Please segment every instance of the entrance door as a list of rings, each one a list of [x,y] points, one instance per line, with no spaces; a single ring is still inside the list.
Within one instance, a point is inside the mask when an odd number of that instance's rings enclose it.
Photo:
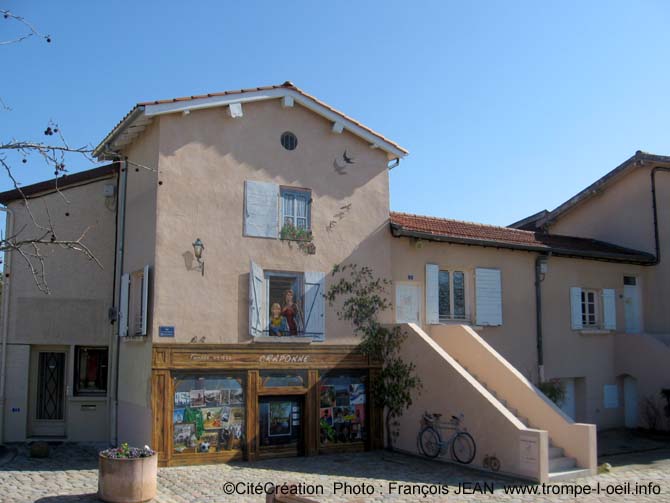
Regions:
[[[575,379],[571,378],[561,379],[561,382],[564,386],[565,393],[563,401],[560,407],[562,411],[572,419],[574,420],[576,415],[575,398]]]
[[[637,428],[638,424],[638,412],[637,389],[637,384],[636,379],[630,376],[625,376],[623,381],[624,393],[624,402],[625,424],[625,428]]]
[[[65,380],[66,358],[66,351],[62,350],[44,349],[46,350],[33,350],[31,357],[30,405],[29,428],[29,436],[54,436],[58,437],[65,436],[65,401],[66,387]]]
[[[642,333],[641,304],[641,298],[639,282],[638,278],[634,276],[624,276],[624,308],[626,333],[637,334]]]
[[[303,426],[304,418],[303,396],[260,396],[259,401],[258,413],[259,421],[258,425],[259,451],[259,457],[296,456],[304,454],[304,430]]]

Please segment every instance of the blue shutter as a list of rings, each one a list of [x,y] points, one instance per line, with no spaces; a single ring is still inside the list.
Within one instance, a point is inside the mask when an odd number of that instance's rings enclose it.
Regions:
[[[305,296],[305,336],[310,337],[315,340],[322,341],[325,339],[325,300],[324,296],[325,290],[325,273],[321,272],[304,272]]]
[[[245,198],[244,235],[254,237],[278,238],[278,225],[279,221],[278,208],[279,186],[273,183],[246,180],[245,185]]]

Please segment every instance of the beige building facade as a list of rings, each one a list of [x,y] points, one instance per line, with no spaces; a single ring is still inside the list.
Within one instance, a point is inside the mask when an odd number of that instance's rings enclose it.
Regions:
[[[670,333],[662,303],[662,285],[653,271],[665,271],[648,236],[646,200],[631,199],[632,234],[617,220],[600,227],[592,213],[608,215],[607,190],[560,215],[549,212],[523,222],[524,229],[501,228],[390,212],[389,171],[408,153],[404,148],[289,83],[277,86],[137,104],[99,145],[94,154],[111,165],[68,177],[57,192],[48,182],[24,188],[31,205],[59,208],[57,223],[72,232],[91,226],[87,239],[101,266],[60,250],[48,259],[51,296],[39,293],[17,254],[9,255],[10,281],[2,300],[6,303],[4,387],[1,391],[4,442],[54,436],[75,441],[127,442],[156,447],[164,466],[380,448],[383,443],[382,411],[376,408],[369,384],[380,368],[358,353],[356,337],[324,299],[334,264],[368,264],[378,276],[392,279],[393,310],[384,321],[402,324],[412,342],[404,354],[416,362],[425,387],[415,406],[403,416],[396,447],[413,453],[422,412],[462,413],[478,444],[474,465],[483,467],[486,454],[503,451],[501,471],[541,481],[595,469],[595,427],[644,426],[640,411],[644,398],[670,385],[661,363],[667,347],[661,334]],[[566,399],[558,408],[534,387],[541,381],[554,379],[566,389]],[[18,225],[27,218],[24,196],[14,190],[0,195]],[[644,196],[637,168],[612,185],[631,184]],[[58,409],[44,420],[47,401]],[[490,424],[497,424],[504,435],[491,434]],[[670,209],[659,204],[659,220]],[[646,172],[657,163],[648,156]],[[441,392],[448,379],[449,397]]]

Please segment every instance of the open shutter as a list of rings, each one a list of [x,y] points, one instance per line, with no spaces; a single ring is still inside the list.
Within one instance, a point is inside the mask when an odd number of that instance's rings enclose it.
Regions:
[[[251,181],[247,180],[245,183],[245,196],[244,235],[255,237],[278,238],[279,217],[278,213],[279,197],[279,185],[268,182]]]
[[[479,268],[475,269],[476,320],[476,324],[484,326],[497,326],[502,325],[502,301],[501,278],[501,273],[499,269]]]
[[[571,319],[571,328],[574,330],[580,330],[583,328],[582,311],[582,289],[578,287],[571,287],[570,290]]]
[[[604,317],[604,328],[608,330],[616,330],[616,297],[614,289],[602,289],[602,300]]]
[[[439,324],[439,267],[434,264],[426,264],[426,280],[425,284],[426,306],[426,320],[427,324]]]
[[[120,302],[118,312],[119,336],[124,337],[128,336],[129,320],[129,304],[130,282],[130,275],[126,273],[122,275],[121,279]]]
[[[148,302],[149,274],[149,265],[145,265],[143,269],[142,281],[141,296],[141,323],[140,327],[141,331],[141,335],[146,336],[147,334],[147,324]]]
[[[252,337],[260,336],[264,334],[264,330],[266,327],[265,317],[266,319],[265,298],[265,279],[263,269],[252,260],[250,263],[249,306],[249,332]]]
[[[325,273],[321,272],[304,272],[305,298],[305,336],[311,337],[315,340],[322,341],[325,339],[325,300],[324,296],[325,290]]]

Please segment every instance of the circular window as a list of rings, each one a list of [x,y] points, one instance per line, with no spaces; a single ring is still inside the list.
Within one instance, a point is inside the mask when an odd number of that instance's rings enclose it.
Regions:
[[[298,142],[297,138],[295,134],[287,131],[282,134],[280,140],[283,147],[288,150],[294,150],[297,146]]]

